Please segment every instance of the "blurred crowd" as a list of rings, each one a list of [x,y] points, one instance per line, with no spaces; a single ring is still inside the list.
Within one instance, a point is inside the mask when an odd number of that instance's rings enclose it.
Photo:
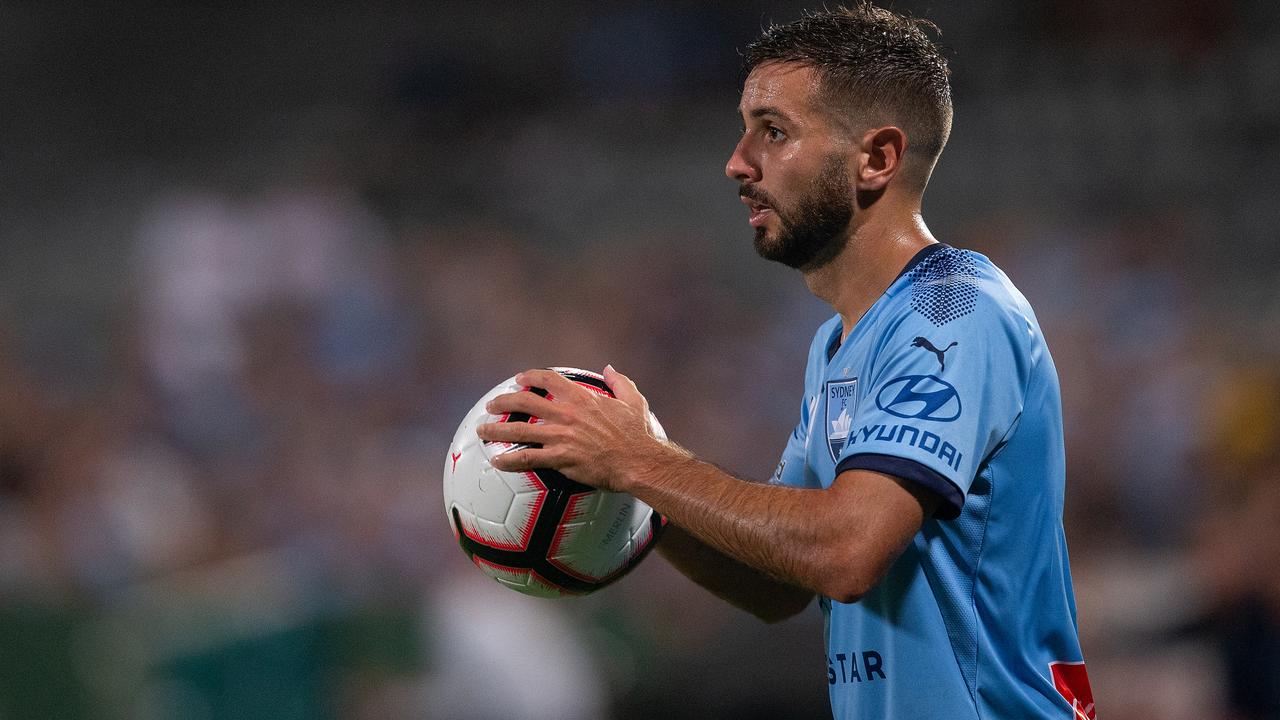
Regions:
[[[621,582],[589,598],[552,602],[520,597],[479,576],[452,541],[439,490],[447,446],[462,415],[493,384],[528,366],[613,364],[638,381],[671,437],[744,478],[768,475],[799,413],[805,349],[828,311],[791,272],[756,259],[733,185],[720,174],[735,137],[736,52],[768,19],[793,19],[796,9],[563,4],[546,11],[388,4],[343,15],[290,6],[184,15],[144,5],[110,15],[55,5],[0,8],[0,39],[15,57],[0,72],[0,100],[16,109],[0,150],[0,688],[0,718],[810,718],[827,714],[819,611],[766,627],[706,596],[654,556]],[[1280,573],[1267,561],[1280,552],[1280,252],[1277,243],[1280,131],[1280,15],[1265,2],[1191,3],[966,3],[966,10],[900,3],[942,25],[955,70],[956,130],[926,198],[926,217],[941,240],[988,254],[1032,300],[1061,372],[1068,446],[1067,527],[1086,658],[1101,714],[1113,720],[1280,718]]]

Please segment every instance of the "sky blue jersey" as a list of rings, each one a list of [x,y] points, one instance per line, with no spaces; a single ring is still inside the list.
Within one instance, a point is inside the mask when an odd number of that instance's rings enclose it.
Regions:
[[[797,487],[826,488],[846,469],[867,469],[898,477],[934,491],[942,501],[881,582],[855,604],[820,599],[826,622],[826,673],[834,717],[843,720],[1094,718],[1094,710],[1077,635],[1076,612],[1062,521],[1065,467],[1059,382],[1043,336],[1028,302],[1003,273],[983,255],[938,244],[922,250],[841,343],[842,324],[838,315],[819,327],[808,358],[802,415],[771,482]]]

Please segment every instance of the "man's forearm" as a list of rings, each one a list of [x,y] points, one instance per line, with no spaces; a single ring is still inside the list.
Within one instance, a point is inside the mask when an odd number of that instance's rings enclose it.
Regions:
[[[672,524],[667,526],[657,550],[675,567],[696,583],[727,602],[768,622],[777,622],[802,611],[812,599],[813,592],[777,580],[743,564],[739,561],[714,549],[676,525]]]
[[[575,481],[609,490],[627,492],[648,503],[704,543],[777,580],[851,603],[877,583],[938,503],[931,493],[891,476],[867,470],[844,470],[825,490],[803,489],[751,483],[737,479],[663,441],[650,429],[646,403],[629,379],[606,367],[606,376],[618,399],[599,396],[576,385],[552,370],[531,370],[517,375],[517,383],[554,391],[556,400],[525,391],[496,396],[487,406],[490,413],[521,412],[547,420],[543,423],[484,423],[476,429],[481,440],[525,445],[490,458],[495,468],[511,472],[543,467],[556,468]]]
[[[837,597],[847,596],[870,584],[870,579],[855,577],[859,573],[856,512],[831,491],[792,488],[747,482],[729,475],[714,466],[676,453],[628,478],[627,491],[664,512],[672,522],[722,554],[761,571],[782,583]]]

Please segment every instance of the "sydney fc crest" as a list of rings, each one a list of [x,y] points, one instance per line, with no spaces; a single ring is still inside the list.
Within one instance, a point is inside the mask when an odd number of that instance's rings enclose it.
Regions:
[[[831,381],[826,382],[825,397],[826,416],[825,423],[827,443],[833,462],[837,461],[847,444],[852,431],[853,418],[856,413],[856,400],[857,378]]]

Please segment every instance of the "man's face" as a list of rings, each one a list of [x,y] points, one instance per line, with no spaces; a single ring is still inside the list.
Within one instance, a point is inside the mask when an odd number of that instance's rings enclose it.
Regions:
[[[761,256],[804,271],[816,269],[831,261],[844,248],[845,233],[856,209],[847,166],[849,147],[845,137],[814,104],[818,95],[818,78],[811,68],[789,63],[771,63],[756,68],[746,80],[739,109],[744,125],[744,132],[726,167],[726,175],[740,183],[740,195],[750,211],[749,222],[755,229],[755,247]]]

